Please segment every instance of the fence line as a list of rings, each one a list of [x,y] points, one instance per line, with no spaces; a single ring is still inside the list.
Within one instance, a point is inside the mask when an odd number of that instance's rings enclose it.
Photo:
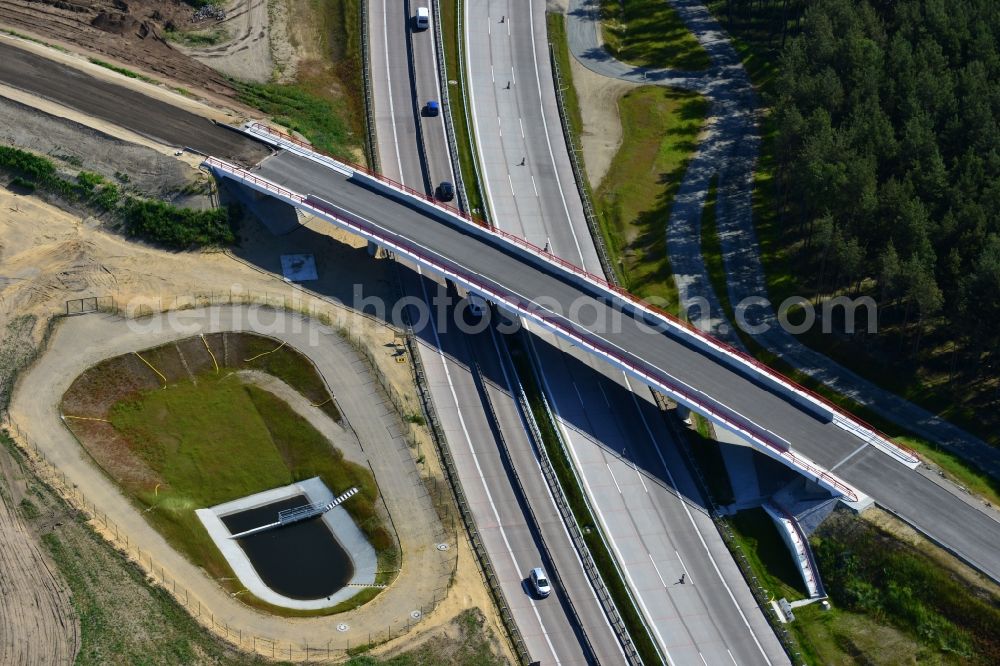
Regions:
[[[37,477],[46,484],[72,507],[89,517],[92,524],[106,541],[145,570],[153,584],[159,585],[200,624],[241,650],[292,661],[307,661],[318,658],[340,658],[363,651],[365,647],[377,645],[407,632],[435,609],[448,595],[447,585],[441,593],[435,591],[430,604],[421,605],[419,619],[408,615],[387,625],[384,630],[368,633],[365,640],[353,641],[347,636],[336,647],[332,638],[322,645],[294,644],[259,635],[219,620],[204,602],[180,582],[166,573],[165,567],[147,550],[141,549],[123,528],[111,519],[68,478],[44,453],[8,411],[1,411],[0,427],[6,430]],[[335,319],[315,307],[293,309],[287,297],[269,292],[243,292],[236,294],[231,291],[175,295],[166,307],[162,296],[157,298],[157,310],[143,303],[123,308],[111,297],[98,297],[99,309],[91,311],[110,313],[130,319],[141,318],[164,312],[216,305],[256,304],[308,315],[328,325]],[[401,395],[389,382],[366,346],[346,329],[340,326],[337,333],[359,353],[371,368],[380,386],[397,409],[406,404]],[[452,568],[457,567],[457,550]],[[408,436],[413,438],[411,423]],[[75,433],[67,427],[71,435],[76,439]]]

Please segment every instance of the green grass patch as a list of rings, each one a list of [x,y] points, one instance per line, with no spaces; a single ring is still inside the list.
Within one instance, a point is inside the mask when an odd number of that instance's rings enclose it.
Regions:
[[[317,430],[277,397],[252,385],[245,385],[233,376],[207,373],[197,377],[197,384],[187,381],[169,385],[166,389],[148,390],[114,404],[108,415],[113,425],[129,442],[130,453],[147,465],[160,479],[159,486],[137,485],[124,488],[147,510],[146,518],[179,550],[218,579],[231,576],[228,566],[195,514],[195,510],[318,475],[335,494],[356,485],[361,491],[344,505],[380,555],[394,551],[396,543],[375,511],[378,491],[369,469],[343,459],[342,453],[330,445]]]
[[[612,555],[607,548],[591,513],[582,489],[578,483],[570,461],[563,450],[551,419],[547,413],[531,362],[521,341],[509,336],[508,343],[518,376],[522,383],[534,418],[540,430],[543,444],[595,564],[644,663],[651,664],[662,663],[658,651],[647,630],[640,614],[633,602],[624,581],[619,574]]]
[[[986,590],[972,587],[929,556],[868,522],[840,513],[821,527],[811,540],[821,573],[834,604],[841,609],[864,616],[871,623],[890,626],[906,634],[923,648],[929,662],[993,664],[1000,662],[1000,637],[994,629],[1000,625],[1000,599]],[[876,644],[873,648],[876,657],[882,654]]]
[[[757,508],[739,512],[728,519],[741,549],[746,556],[752,569],[760,582],[776,599],[784,597],[793,600],[808,597],[808,593],[790,552],[773,521],[763,509]]]
[[[270,338],[253,335],[243,336],[246,358],[241,359],[246,366],[279,378],[320,408],[335,421],[340,421],[342,417],[326,386],[323,379],[309,360],[299,352]]]
[[[187,31],[166,31],[164,34],[167,40],[192,47],[200,47],[216,45],[225,41],[229,38],[226,30],[222,29],[213,29],[215,30]]]
[[[666,232],[673,200],[688,162],[697,147],[696,139],[704,123],[709,104],[704,98],[694,93],[650,86],[633,89],[620,99],[619,107],[623,128],[623,141],[595,195],[594,202],[611,259],[624,286],[638,296],[668,311],[677,312],[678,296],[666,248]]]
[[[157,80],[142,74],[97,58],[89,58],[89,61],[92,63],[110,70],[127,77],[140,80],[149,83],[158,85],[160,82]]]
[[[463,88],[461,72],[464,63],[460,62],[459,53],[459,41],[464,37],[458,33],[458,13],[464,11],[463,0],[445,0],[440,3],[441,23],[447,77],[449,81],[449,98],[451,106],[452,122],[455,131],[461,171],[471,212],[475,215],[483,215],[485,208],[475,166],[476,155],[473,140],[472,128],[467,122],[467,91]],[[452,86],[451,81],[457,82]]]
[[[691,71],[705,70],[711,63],[709,56],[670,5],[662,0],[601,0],[602,30],[605,47],[614,57],[627,63],[645,67],[668,68]]]
[[[565,100],[565,109],[572,134],[574,138],[575,148],[579,148],[579,138],[583,132],[583,124],[578,95],[572,77],[571,54],[568,47],[565,24],[566,18],[564,14],[551,12],[546,14],[548,40],[552,45],[555,59],[560,73],[564,80],[565,84],[562,94]]]
[[[347,121],[347,106],[344,101],[314,94],[297,84],[258,84],[232,80],[242,102],[259,109],[271,117],[273,121],[303,135],[318,149],[335,156],[350,160],[356,159],[355,149],[359,146],[358,138]]]

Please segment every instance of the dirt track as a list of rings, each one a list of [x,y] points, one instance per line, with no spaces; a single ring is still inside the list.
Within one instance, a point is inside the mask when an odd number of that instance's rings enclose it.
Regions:
[[[264,145],[215,124],[205,118],[162,102],[128,87],[93,77],[81,71],[63,66],[0,40],[0,82],[80,111],[91,116],[120,125],[139,134],[179,148],[189,146],[204,153],[246,164],[254,164],[269,153]]]
[[[80,629],[62,579],[52,573],[35,537],[24,524],[16,508],[27,494],[25,484],[16,465],[5,450],[0,450],[0,509],[0,594],[0,664],[39,665],[72,663],[80,644]]]
[[[163,38],[163,26],[168,22],[182,29],[191,29],[190,18],[194,11],[190,6],[158,0],[131,0],[127,3],[113,0],[78,0],[72,3],[54,0],[4,0],[0,5],[0,22],[18,30],[35,34],[46,40],[60,42],[93,52],[105,58],[128,64],[140,70],[157,74],[180,83],[185,83],[217,94],[234,97],[233,89],[221,74],[204,64],[190,58]],[[205,23],[195,27],[211,27]]]

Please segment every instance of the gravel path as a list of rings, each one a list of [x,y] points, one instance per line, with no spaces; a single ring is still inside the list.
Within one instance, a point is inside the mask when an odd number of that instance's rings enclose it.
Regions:
[[[681,301],[692,322],[738,348],[744,348],[733,330],[712,287],[701,255],[700,236],[701,210],[712,175],[718,175],[717,226],[728,279],[728,296],[733,305],[768,294],[752,217],[752,193],[759,148],[756,96],[738,55],[725,32],[705,6],[692,0],[668,0],[710,56],[713,66],[704,72],[687,72],[636,67],[616,60],[601,46],[598,0],[569,0],[567,32],[571,53],[586,67],[599,74],[636,83],[653,84],[697,91],[710,99],[710,112],[704,137],[688,167],[673,205],[667,231],[667,246]],[[768,331],[753,335],[756,341],[799,370],[832,389],[926,439],[932,440],[1000,479],[1000,450],[915,404],[877,386],[807,346],[782,329],[772,306],[755,304],[744,312],[748,325],[768,324]],[[709,315],[705,316],[703,304],[708,305]]]
[[[237,306],[179,311],[132,322],[113,316],[96,314],[65,319],[56,327],[46,353],[21,378],[10,412],[44,453],[89,500],[130,535],[130,542],[149,553],[169,578],[180,581],[221,626],[223,622],[247,635],[265,636],[283,643],[322,645],[337,650],[367,642],[369,636],[382,635],[391,624],[394,634],[413,622],[412,611],[430,607],[447,589],[454,554],[435,548],[446,537],[415,466],[398,417],[373,378],[366,363],[342,338],[313,320],[294,315]],[[284,619],[266,615],[235,601],[200,569],[173,550],[84,453],[60,421],[57,407],[66,388],[83,369],[102,359],[198,334],[228,330],[254,330],[279,338],[309,357],[329,384],[374,471],[403,550],[402,569],[391,586],[363,608],[329,617]]]

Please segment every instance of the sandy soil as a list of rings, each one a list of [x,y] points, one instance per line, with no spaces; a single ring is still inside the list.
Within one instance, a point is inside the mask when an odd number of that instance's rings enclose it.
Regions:
[[[24,476],[6,450],[0,449],[0,535],[0,598],[0,663],[29,665],[68,664],[74,660],[80,644],[80,630],[65,583],[54,573],[46,555],[41,551],[37,538],[22,520],[17,507],[26,499],[31,502]]]
[[[622,129],[618,106],[618,100],[628,91],[637,86],[627,82],[607,78],[595,73],[581,65],[577,60],[573,59],[571,65],[573,82],[577,92],[583,124],[581,142],[588,179],[592,187],[597,187],[609,169],[610,165],[622,142]]]
[[[226,31],[228,38],[224,43],[202,47],[189,47],[179,44],[175,45],[177,49],[191,56],[196,60],[224,74],[238,79],[263,83],[270,80],[274,66],[271,51],[271,41],[269,33],[269,0],[231,0],[225,4],[226,16],[225,20],[213,23],[206,29]]]
[[[58,0],[4,0],[0,5],[0,24],[45,40],[99,54],[104,59],[117,61],[155,76],[232,98],[234,91],[222,75],[206,65],[188,57],[163,37],[167,24],[182,30],[196,25],[191,21],[195,10],[184,3],[159,0],[93,0],[71,3]],[[209,26],[198,23],[199,28]]]
[[[176,295],[235,290],[301,297],[302,293],[254,264],[245,264],[224,253],[169,253],[134,244],[85,224],[83,220],[36,199],[0,190],[0,257],[4,266],[4,275],[22,278],[0,283],[0,327],[21,314],[34,314],[42,321],[63,310],[66,298],[113,293],[120,302],[166,304]],[[255,223],[244,229],[240,253],[245,261],[256,260],[274,269],[278,253],[305,250],[315,251],[326,286],[315,285],[346,298],[355,279],[372,286],[372,294],[383,288],[387,294],[394,289],[383,263],[368,260],[363,244],[355,240],[356,249],[337,242],[328,225],[312,221],[300,231],[277,239]],[[473,604],[485,610],[493,627],[500,627],[468,545],[462,537],[458,542],[458,569],[446,600],[418,625],[420,633],[449,622],[454,615]],[[369,353],[398,396],[414,395],[408,365],[397,363],[393,334],[379,323],[345,310],[343,322],[357,338],[369,344]],[[426,433],[417,438],[426,457],[420,472],[442,488],[446,487]],[[411,645],[412,634],[384,646],[385,651]],[[35,343],[44,326],[35,326]]]

